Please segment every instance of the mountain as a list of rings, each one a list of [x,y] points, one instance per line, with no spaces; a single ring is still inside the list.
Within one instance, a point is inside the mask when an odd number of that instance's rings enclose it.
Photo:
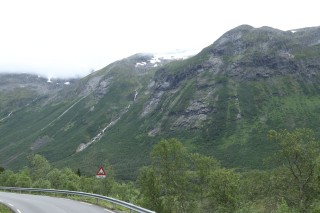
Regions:
[[[16,169],[21,168],[25,165],[26,156],[31,153],[40,153],[56,166],[78,168],[86,174],[94,174],[101,164],[108,162],[112,165],[118,178],[126,179],[135,177],[139,168],[149,163],[149,154],[153,145],[163,138],[177,137],[192,151],[216,157],[226,166],[242,170],[251,169],[265,169],[263,160],[275,151],[276,146],[267,140],[267,134],[270,129],[309,127],[317,132],[320,121],[320,61],[320,27],[308,28],[284,31],[267,27],[256,28],[246,25],[242,25],[227,32],[211,45],[196,55],[187,59],[161,59],[149,54],[137,54],[125,59],[117,61],[100,70],[80,79],[59,80],[55,79],[50,82],[33,75],[0,75],[0,136],[0,161],[3,166]]]

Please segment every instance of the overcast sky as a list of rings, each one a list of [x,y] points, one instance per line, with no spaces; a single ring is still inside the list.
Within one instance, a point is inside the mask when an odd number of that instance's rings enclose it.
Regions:
[[[84,76],[92,70],[100,69],[112,62],[139,52],[149,52],[153,53],[170,52],[179,49],[185,49],[198,51],[211,44],[225,32],[241,24],[248,24],[256,27],[269,26],[283,30],[287,30],[320,25],[319,0],[290,1],[274,0],[263,1],[255,0],[0,0],[0,72],[30,72],[40,74],[46,77],[67,77]]]

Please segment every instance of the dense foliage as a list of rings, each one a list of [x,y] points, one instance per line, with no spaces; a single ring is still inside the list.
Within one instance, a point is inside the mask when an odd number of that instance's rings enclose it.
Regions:
[[[278,152],[267,160],[268,163],[282,165],[272,170],[239,172],[221,167],[218,161],[210,157],[188,153],[181,143],[175,139],[163,140],[155,146],[151,154],[152,165],[141,169],[138,181],[142,197],[143,205],[158,212],[316,212],[320,210],[319,202],[320,182],[320,165],[319,161],[320,147],[319,141],[315,140],[314,133],[309,129],[297,129],[291,132],[286,130],[269,132],[269,139],[278,145]]]
[[[320,108],[320,62],[319,27],[298,30],[294,33],[265,27],[255,28],[244,25],[231,30],[198,54],[185,60],[157,59],[148,54],[138,54],[113,63],[81,79],[65,80],[54,79],[50,82],[35,75],[21,74],[0,74],[0,165],[17,171],[26,166],[27,156],[36,153],[45,156],[52,165],[60,169],[67,166],[75,170],[80,169],[82,174],[89,175],[106,159],[112,162],[118,179],[135,181],[140,167],[150,164],[148,156],[155,144],[163,138],[178,138],[188,150],[218,159],[224,167],[246,170],[253,169],[260,170],[274,168],[276,164],[272,166],[263,164],[263,160],[277,150],[276,142],[268,143],[266,136],[271,129],[292,129],[302,127],[312,128],[319,137]],[[91,143],[87,148],[79,152],[82,146]]]
[[[135,182],[119,182],[115,180],[110,165],[104,165],[107,170],[107,179],[97,179],[96,177],[80,176],[81,170],[73,171],[69,168],[59,169],[53,168],[44,157],[36,154],[29,157],[29,166],[16,173],[8,170],[0,172],[0,185],[7,186],[53,188],[60,189],[76,190],[106,195],[137,204],[161,213],[206,212],[236,212],[240,213],[249,212],[277,212],[281,213],[302,212],[320,212],[320,164],[319,160],[320,148],[319,143],[314,136],[314,132],[309,129],[297,129],[293,131],[282,130],[269,132],[269,140],[275,142],[278,146],[278,152],[266,159],[267,163],[282,165],[274,169],[261,171],[251,170],[246,172],[223,168],[217,160],[211,157],[189,152],[183,144],[176,139],[162,140],[154,146],[150,156],[151,164],[140,169],[139,176]]]
[[[144,200],[146,206],[159,212],[195,212],[199,210],[204,211],[218,211],[233,212],[237,207],[237,201],[236,197],[240,175],[231,170],[227,170],[220,167],[218,162],[210,157],[206,157],[196,154],[189,155],[180,142],[174,139],[170,140],[163,140],[155,146],[151,155],[152,159],[152,166],[144,168],[141,170],[138,182],[139,182]]]
[[[108,165],[104,165],[106,169],[107,177],[103,179],[99,179],[94,176],[79,176],[81,170],[74,171],[69,168],[58,169],[56,168],[52,168],[48,161],[42,156],[37,154],[35,155],[29,156],[29,166],[16,173],[10,170],[6,170],[0,173],[0,185],[5,186],[27,187],[42,188],[47,188],[62,189],[100,194],[117,198],[126,201],[135,201],[135,195],[138,194],[132,183],[119,183],[114,180],[114,178],[111,167]]]

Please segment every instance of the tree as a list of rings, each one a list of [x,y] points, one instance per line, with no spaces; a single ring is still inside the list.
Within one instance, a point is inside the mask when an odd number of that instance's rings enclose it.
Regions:
[[[29,170],[26,168],[24,169],[17,174],[16,175],[17,179],[16,180],[15,186],[20,187],[31,187],[32,183],[32,180],[30,176]]]
[[[315,140],[314,132],[309,129],[301,128],[303,129],[297,129],[291,132],[287,130],[275,131],[273,130],[269,132],[269,140],[274,141],[278,144],[279,149],[278,153],[274,157],[274,159],[280,162],[284,167],[283,172],[290,174],[293,182],[292,186],[296,191],[297,196],[294,199],[300,210],[300,212],[307,212],[310,205],[316,195],[315,186],[317,184],[316,170],[319,165],[318,158],[320,151],[319,146],[319,142]]]
[[[46,177],[51,168],[51,167],[47,159],[40,155],[38,154],[34,154],[36,155],[31,155],[28,157],[29,163],[30,174],[33,181],[36,181],[40,179],[46,179]]]
[[[207,208],[211,208],[208,205],[208,198],[210,187],[209,189],[210,178],[210,174],[214,171],[220,168],[220,165],[218,161],[210,157],[199,155],[201,154],[192,154],[191,157],[192,168],[191,168],[194,172],[192,176],[192,182],[195,183],[194,192],[195,198],[199,203],[199,208],[203,210]]]
[[[189,192],[190,184],[188,177],[188,165],[189,157],[187,151],[179,141],[175,139],[171,139],[167,140],[162,140],[157,144],[154,147],[151,153],[152,166],[141,169],[138,181],[143,197],[143,201],[144,205],[159,212],[185,212],[190,209],[188,205],[188,196],[191,196]]]
[[[189,154],[181,143],[175,139],[161,141],[155,145],[151,153],[152,165],[141,169],[139,174],[138,181],[143,198],[141,203],[148,208],[162,213],[171,212],[233,212],[237,206],[238,200],[238,188],[240,176],[233,171],[221,168],[219,162],[213,158],[204,156],[197,154]]]
[[[115,183],[114,185],[113,196],[123,201],[134,203],[136,203],[135,202],[137,198],[139,193],[138,192],[134,186],[135,185],[131,182],[124,182],[120,183]]]
[[[194,173],[192,177],[192,183],[194,183],[194,189],[193,193],[195,198],[195,202],[198,202],[199,208],[202,212],[234,212],[237,206],[239,199],[239,187],[240,175],[236,173],[232,170],[221,168],[220,163],[215,159],[211,157],[205,156],[198,154],[191,154],[192,158],[193,168]]]
[[[69,168],[65,168],[61,170],[62,175],[61,178],[61,186],[63,189],[77,191],[79,188],[80,181],[80,177],[72,170]]]
[[[115,181],[113,176],[109,174],[109,175],[106,176],[108,177],[99,180],[102,186],[102,191],[100,192],[104,195],[105,195],[109,196],[111,193],[115,184]]]
[[[153,209],[157,212],[163,212],[162,210],[161,195],[161,190],[160,179],[157,175],[154,169],[150,167],[144,167],[140,170],[138,179],[138,183],[140,187],[140,191],[144,198],[142,202],[142,205],[149,209]]]
[[[170,139],[168,140],[162,140],[157,144],[154,147],[151,153],[152,164],[153,168],[159,179],[161,187],[161,191],[163,202],[163,212],[186,212],[188,203],[187,202],[189,193],[188,192],[189,185],[187,173],[189,156],[185,148],[182,143],[175,139]]]
[[[106,159],[103,164],[103,168],[104,168],[106,174],[106,178],[101,179],[99,180],[102,185],[102,187],[101,194],[109,196],[112,192],[116,182],[114,178],[115,174],[114,174],[112,166],[110,161]]]
[[[51,184],[49,180],[40,179],[35,181],[34,181],[32,185],[33,188],[43,188],[47,189],[51,188]]]
[[[81,173],[80,168],[78,168],[76,173],[77,173],[78,176],[81,177]]]
[[[16,175],[10,170],[5,170],[4,172],[0,173],[0,185],[3,186],[15,186],[16,180]]]
[[[209,204],[211,208],[215,212],[234,212],[237,207],[238,201],[238,193],[239,187],[240,175],[229,169],[220,168],[211,173],[209,177]]]
[[[64,177],[61,171],[56,168],[55,168],[49,172],[47,176],[47,177],[51,184],[52,188],[57,189],[63,189],[63,179]]]

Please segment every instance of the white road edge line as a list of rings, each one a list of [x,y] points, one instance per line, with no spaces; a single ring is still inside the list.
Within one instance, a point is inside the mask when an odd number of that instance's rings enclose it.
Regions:
[[[115,213],[107,209],[103,209],[109,213]]]
[[[18,213],[22,213],[18,208],[17,211]]]
[[[92,206],[92,204],[80,201],[80,203],[86,204],[87,205]]]
[[[9,206],[14,207],[14,205],[10,203],[8,203]]]

